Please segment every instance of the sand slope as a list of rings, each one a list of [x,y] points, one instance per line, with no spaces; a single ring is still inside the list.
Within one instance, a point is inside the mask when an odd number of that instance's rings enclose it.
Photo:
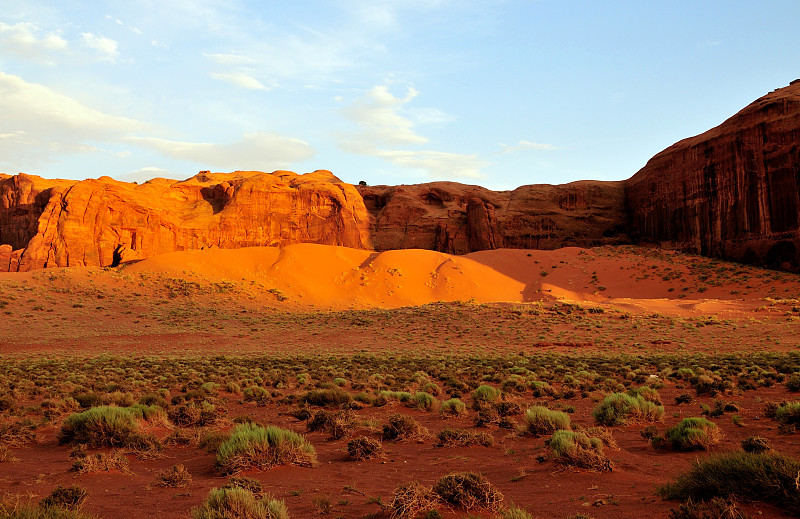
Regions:
[[[379,253],[342,247],[311,244],[296,244],[284,247],[260,247],[237,249],[213,249],[188,251],[166,254],[124,266],[122,271],[132,273],[156,273],[193,280],[200,279],[209,282],[257,283],[280,293],[296,304],[336,309],[376,307],[391,308],[424,304],[437,301],[474,300],[478,302],[508,301],[523,302],[523,283],[471,259],[425,250],[398,250]]]

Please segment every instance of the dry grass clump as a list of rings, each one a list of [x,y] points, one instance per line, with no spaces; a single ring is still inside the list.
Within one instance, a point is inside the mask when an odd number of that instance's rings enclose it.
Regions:
[[[40,507],[45,508],[61,508],[74,511],[79,509],[87,499],[89,494],[85,488],[76,485],[72,485],[68,487],[64,487],[59,485],[46,497],[40,503]]]
[[[771,451],[772,447],[767,439],[759,436],[753,436],[742,440],[741,445],[743,451],[750,453],[760,454]]]
[[[204,502],[198,507],[192,509],[191,513],[192,519],[289,519],[288,509],[283,501],[268,497],[261,499],[245,488],[233,487],[235,488],[213,488]]]
[[[0,424],[0,445],[15,447],[19,447],[36,440],[36,432],[35,434],[36,425],[28,418],[9,421]]]
[[[272,467],[285,464],[310,467],[316,460],[316,452],[313,446],[302,436],[292,431],[273,426],[262,427],[252,424],[240,424],[235,427],[231,433],[230,438],[219,446],[217,457],[218,466],[227,474],[235,474],[243,470],[252,469],[266,470]]]
[[[83,443],[94,447],[109,446],[113,447],[130,446],[134,443],[142,441],[139,434],[140,423],[145,422],[156,424],[168,425],[166,413],[160,407],[137,404],[130,407],[98,406],[79,413],[73,414],[65,419],[58,434],[58,440],[60,444],[71,443]]]
[[[435,510],[439,503],[438,498],[431,487],[423,485],[415,481],[411,481],[396,488],[393,493],[392,499],[389,505],[392,519],[408,519],[415,518],[423,512]]]
[[[557,461],[568,466],[578,467],[600,472],[613,470],[611,462],[603,453],[603,441],[595,437],[591,437],[584,433],[566,430],[557,430],[548,442]]]
[[[664,410],[663,406],[657,404],[645,398],[642,394],[612,393],[604,398],[602,402],[596,407],[593,413],[595,420],[602,425],[612,426],[625,424],[654,422],[661,420]]]
[[[485,432],[473,432],[465,429],[449,428],[445,428],[437,434],[437,442],[436,446],[441,447],[483,446],[488,447],[493,445],[494,439],[492,435]]]
[[[119,451],[113,451],[108,455],[101,453],[89,454],[82,456],[77,456],[73,457],[73,463],[71,469],[81,474],[100,472],[106,472],[116,470],[125,473],[130,473],[129,466],[129,461],[127,457]]]
[[[665,432],[665,439],[673,449],[684,450],[706,450],[711,446],[720,442],[722,434],[716,424],[704,418],[698,417],[685,418],[678,424]]]
[[[357,461],[367,460],[374,458],[380,458],[385,456],[381,442],[379,440],[365,436],[359,436],[348,441],[347,446],[348,453],[350,457]]]
[[[198,427],[214,425],[220,420],[223,410],[217,408],[217,406],[205,400],[198,402],[194,401],[174,407],[168,411],[168,418],[176,425],[182,427]]]
[[[0,500],[0,517],[7,519],[94,519],[94,517],[86,514],[78,510],[71,510],[67,508],[58,506],[46,506],[20,502],[19,499],[8,499],[4,500]]]
[[[443,417],[455,417],[460,416],[466,413],[466,405],[461,399],[457,398],[450,398],[452,399],[445,400],[441,402],[440,411],[440,415]]]
[[[183,464],[175,464],[171,468],[159,472],[156,476],[155,481],[155,485],[161,487],[168,487],[179,488],[188,486],[191,482],[192,478],[190,473],[186,469]]]
[[[263,486],[259,480],[245,476],[231,476],[226,484],[221,488],[242,488],[249,491],[257,496],[262,494],[263,490]]]
[[[740,510],[738,504],[734,498],[722,499],[724,498],[713,498],[707,501],[696,501],[690,498],[674,509],[670,511],[670,519],[750,519],[749,515]]]
[[[424,439],[430,437],[429,431],[411,416],[400,414],[394,414],[388,418],[388,423],[383,426],[382,438],[385,440],[408,440],[415,441]]]
[[[322,410],[315,412],[307,422],[307,427],[308,431],[314,431],[323,430],[327,432],[332,439],[340,439],[351,433],[356,428],[356,415],[350,409],[334,412]]]
[[[571,429],[571,421],[568,414],[560,411],[551,410],[543,406],[533,406],[526,410],[524,417],[525,422],[524,433],[539,436],[545,434],[551,434],[558,430],[567,430]]]
[[[493,512],[499,510],[504,496],[481,474],[469,472],[462,473],[455,473],[444,476],[434,485],[433,490],[443,502],[455,507],[470,510],[484,510]]]
[[[667,499],[688,500],[709,500],[715,498],[728,498],[732,496],[752,501],[760,501],[769,503],[795,515],[800,511],[800,461],[775,453],[756,454],[739,451],[726,453],[695,461],[690,469],[677,477],[675,481],[660,488],[659,493]]]

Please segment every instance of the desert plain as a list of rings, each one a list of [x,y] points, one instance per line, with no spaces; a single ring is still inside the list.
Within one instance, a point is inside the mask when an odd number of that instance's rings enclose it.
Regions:
[[[501,249],[456,256],[425,250],[371,251],[315,244],[297,244],[279,248],[207,249],[171,253],[114,267],[69,267],[0,274],[2,392],[0,491],[18,503],[40,501],[58,486],[78,485],[89,492],[80,512],[96,517],[186,517],[233,475],[259,481],[263,493],[283,502],[291,517],[400,517],[396,490],[414,481],[429,488],[449,474],[480,473],[494,488],[493,501],[466,507],[440,500],[405,517],[612,517],[672,517],[682,500],[666,499],[658,490],[706,457],[742,450],[742,442],[753,437],[786,457],[800,457],[794,421],[776,419],[775,408],[796,400],[800,367],[800,280],[797,275],[676,252],[630,246],[572,247],[554,250]],[[278,427],[300,434],[315,450],[314,462],[226,471],[217,452],[235,426],[247,423]],[[137,421],[137,431],[152,440],[145,445],[105,444],[80,447],[63,434],[67,417],[97,406],[129,407],[138,404],[160,407],[160,419]],[[530,426],[529,409],[543,407],[568,417],[570,429],[601,439],[603,463],[586,465],[557,456],[548,444],[553,433]],[[610,426],[595,412],[609,394],[644,394],[658,410]],[[715,428],[713,442],[684,448],[656,442],[685,418],[707,418]],[[795,513],[777,500],[744,498],[725,499],[726,510],[761,517],[788,517]],[[365,437],[380,445],[376,458],[357,460],[348,448],[352,440]],[[407,436],[391,428],[398,416],[410,418],[414,429]],[[164,484],[164,476],[177,465],[190,475]],[[95,466],[86,467],[86,457],[104,458]]]

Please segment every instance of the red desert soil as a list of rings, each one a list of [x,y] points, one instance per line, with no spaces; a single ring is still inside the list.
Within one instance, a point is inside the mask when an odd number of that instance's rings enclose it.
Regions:
[[[271,359],[322,359],[314,382],[330,384],[337,375],[337,363],[358,354],[394,360],[412,358],[433,375],[445,357],[469,370],[469,363],[500,357],[529,362],[544,354],[572,361],[591,372],[593,359],[625,354],[625,362],[650,355],[686,356],[689,368],[705,355],[797,352],[800,347],[800,278],[794,275],[675,253],[627,247],[571,248],[552,251],[496,250],[455,257],[429,251],[407,250],[380,253],[320,245],[294,245],[282,248],[218,249],[172,253],[116,268],[64,268],[0,275],[0,360],[7,368],[36,366],[45,373],[66,361],[74,374],[20,383],[16,417],[28,414],[43,424],[36,429],[36,440],[9,448],[16,461],[0,463],[0,490],[25,499],[45,497],[56,485],[79,484],[91,492],[84,510],[100,517],[183,517],[226,480],[214,466],[215,457],[196,445],[167,448],[161,458],[144,461],[129,454],[131,473],[107,472],[79,475],[70,470],[69,445],[57,445],[56,434],[67,412],[43,413],[66,392],[96,377],[109,381],[130,362],[152,358],[187,364],[181,373],[162,382],[143,379],[115,390],[139,397],[137,388],[162,383],[172,396],[188,390],[204,370],[223,368],[237,359],[263,359],[263,385],[274,394],[260,405],[226,389],[213,398],[226,412],[216,429],[227,432],[238,415],[305,433],[305,424],[287,413],[297,407],[296,398],[314,387],[294,375],[279,384],[268,385]],[[378,437],[389,416],[397,412],[413,416],[434,434],[448,426],[487,432],[495,439],[492,447],[439,448],[431,438],[415,442],[384,442],[387,458],[358,462],[348,460],[345,440],[334,440],[319,431],[306,433],[319,455],[314,468],[283,467],[247,473],[288,506],[291,518],[317,517],[321,502],[331,501],[331,517],[390,517],[376,502],[389,503],[394,487],[413,480],[432,485],[439,477],[454,471],[480,471],[512,502],[543,518],[583,514],[593,517],[667,517],[677,503],[663,500],[653,492],[706,453],[656,450],[640,435],[644,423],[611,428],[619,449],[606,448],[615,470],[602,473],[563,467],[546,458],[545,438],[518,435],[513,429],[474,426],[475,411],[451,420],[391,401],[385,407],[365,406],[355,411],[361,423],[356,432]],[[661,431],[720,399],[739,408],[714,419],[725,435],[712,452],[735,451],[744,437],[764,436],[779,453],[800,457],[797,434],[779,434],[777,421],[764,416],[764,403],[798,399],[780,383],[748,390],[735,387],[714,397],[697,393],[684,379],[666,378],[655,364],[635,374],[643,384],[656,376],[665,408]],[[593,426],[592,410],[608,388],[598,384],[568,399],[533,395],[529,389],[508,398],[525,408],[536,403],[569,410],[574,425]],[[153,487],[156,472],[182,462],[194,478],[187,489]],[[769,504],[743,504],[743,508],[762,517],[789,517]],[[445,518],[494,517],[488,513],[440,510]],[[345,379],[343,390],[353,394],[372,389]],[[500,384],[490,371],[483,382],[465,375],[462,382]],[[678,405],[674,397],[689,392],[695,401]],[[112,392],[115,388],[97,383],[92,390]],[[163,428],[152,431],[162,439],[171,431]],[[411,383],[400,390],[420,390],[419,384]],[[470,407],[470,389],[461,396]]]

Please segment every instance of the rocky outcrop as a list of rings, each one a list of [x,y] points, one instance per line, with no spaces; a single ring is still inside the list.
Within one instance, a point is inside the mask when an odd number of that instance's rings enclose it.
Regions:
[[[183,182],[155,179],[140,185],[118,182],[108,177],[82,181],[51,181],[23,174],[0,179],[0,270],[23,271],[55,266],[105,266],[132,259],[139,259],[167,252],[208,247],[234,248],[249,246],[280,245],[307,242],[370,249],[368,215],[360,196],[353,186],[341,182],[326,170],[304,175],[279,171],[274,173],[246,172],[215,174],[203,172]]]
[[[447,182],[394,186],[358,186],[372,219],[371,235],[374,246],[379,250],[414,248],[429,249],[456,254],[499,248],[553,249],[568,246],[587,246],[628,243],[624,202],[624,186],[622,182],[581,181],[563,185],[529,185],[510,191],[495,192],[481,187]]]
[[[717,127],[702,134],[679,142],[653,157],[646,166],[625,183],[632,238],[637,242],[749,263],[800,271],[800,79],[757,100]]]

